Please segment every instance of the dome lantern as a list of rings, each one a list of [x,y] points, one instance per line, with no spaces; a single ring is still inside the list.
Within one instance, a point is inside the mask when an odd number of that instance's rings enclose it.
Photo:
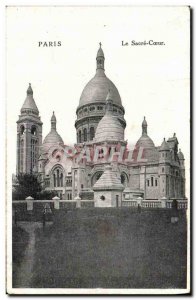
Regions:
[[[51,130],[54,129],[52,130],[56,130],[56,117],[54,113],[54,112],[53,110],[53,114],[51,118]]]
[[[147,135],[147,122],[145,118],[145,117],[144,115],[144,119],[142,123],[142,135]]]
[[[33,95],[33,91],[31,85],[31,83],[29,83],[29,86],[27,90],[27,95]]]
[[[101,42],[99,43],[100,47],[97,53],[96,62],[97,60],[97,70],[100,69],[104,70],[104,61],[105,59],[103,51],[101,47],[102,46]]]

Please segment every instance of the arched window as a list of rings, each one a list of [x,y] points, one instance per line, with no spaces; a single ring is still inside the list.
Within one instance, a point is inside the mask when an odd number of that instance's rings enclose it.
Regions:
[[[63,187],[63,173],[61,173],[60,180],[60,186]]]
[[[25,129],[24,125],[21,125],[20,130],[20,134],[23,135],[25,130]]]
[[[31,133],[32,135],[36,135],[36,126],[33,125],[31,128]]]
[[[124,184],[125,182],[125,175],[123,174],[121,174],[121,183]]]
[[[94,127],[91,127],[90,130],[90,140],[93,140],[94,136]]]
[[[78,137],[78,142],[81,143],[82,142],[81,131],[82,130],[79,130]]]
[[[87,129],[85,127],[83,131],[84,138],[84,142],[87,141]]]
[[[53,174],[54,187],[56,187],[56,174]]]
[[[100,172],[96,177],[96,182],[101,176]]]
[[[69,197],[69,192],[68,195],[68,200],[70,200]]]
[[[57,187],[61,186],[60,185],[60,179],[59,174],[59,170],[57,168]]]

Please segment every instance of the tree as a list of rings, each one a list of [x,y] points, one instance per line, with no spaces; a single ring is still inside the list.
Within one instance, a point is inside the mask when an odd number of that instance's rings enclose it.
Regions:
[[[34,198],[34,199],[38,199],[42,189],[41,186],[40,182],[38,180],[37,176],[32,174],[20,174],[16,176],[16,182],[13,186],[13,190],[12,195],[13,200],[23,200],[27,197],[30,196]]]

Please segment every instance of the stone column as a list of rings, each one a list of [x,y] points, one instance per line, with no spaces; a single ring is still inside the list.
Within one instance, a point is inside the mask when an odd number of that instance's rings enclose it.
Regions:
[[[161,200],[161,206],[162,208],[166,208],[166,204],[167,198],[166,197],[162,197]]]
[[[73,199],[76,200],[76,208],[81,208],[81,199],[78,195]]]
[[[27,203],[27,211],[32,211],[33,209],[33,202],[34,198],[30,196],[29,196],[25,199]]]
[[[54,209],[60,210],[59,209],[59,202],[60,198],[56,196],[51,199],[54,200]]]

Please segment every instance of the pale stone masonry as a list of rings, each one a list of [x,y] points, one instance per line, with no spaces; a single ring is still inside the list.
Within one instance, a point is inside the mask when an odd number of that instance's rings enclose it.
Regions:
[[[26,99],[22,107],[17,126],[17,173],[37,173],[44,189],[49,190],[55,190],[60,198],[70,200],[76,197],[95,200],[95,206],[120,206],[123,199],[134,199],[140,197],[146,200],[160,200],[165,197],[167,199],[185,199],[185,178],[184,155],[178,148],[178,140],[175,134],[167,140],[164,138],[161,146],[156,146],[148,134],[148,125],[145,116],[141,127],[141,136],[136,143],[130,160],[128,152],[128,143],[123,136],[126,125],[124,117],[125,112],[118,89],[105,74],[105,56],[100,45],[96,59],[97,66],[95,75],[87,84],[82,92],[76,112],[77,118],[75,123],[76,133],[76,143],[74,156],[67,156],[67,148],[57,130],[57,121],[54,111],[51,118],[51,130],[42,142],[42,124],[36,104],[34,100],[32,87],[29,85]],[[90,160],[84,157],[79,162],[78,157],[84,152],[88,154],[96,153],[96,159]],[[120,160],[118,159],[122,149],[125,149]]]

